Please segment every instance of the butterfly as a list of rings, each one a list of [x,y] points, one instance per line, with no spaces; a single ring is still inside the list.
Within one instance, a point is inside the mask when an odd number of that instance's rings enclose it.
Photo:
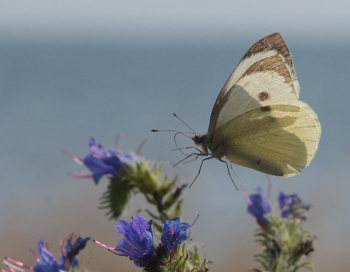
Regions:
[[[191,137],[195,144],[201,148],[201,155],[210,156],[206,159],[215,158],[223,161],[227,160],[236,164],[257,170],[264,173],[277,176],[290,177],[298,174],[310,164],[318,148],[321,134],[321,126],[317,115],[309,105],[299,99],[300,88],[291,54],[281,34],[275,33],[261,39],[252,46],[243,57],[236,68],[229,77],[219,94],[213,107],[207,134],[197,135]]]

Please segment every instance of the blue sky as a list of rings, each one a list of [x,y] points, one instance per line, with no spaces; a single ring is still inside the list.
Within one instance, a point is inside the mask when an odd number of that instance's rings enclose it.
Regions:
[[[334,1],[302,0],[270,0],[266,1],[256,0],[243,0],[237,1],[227,0],[209,1],[205,0],[169,1],[156,0],[142,1],[116,1],[66,0],[56,1],[38,0],[24,1],[13,0],[0,2],[0,34],[3,39],[40,39],[44,37],[54,39],[65,37],[76,39],[96,36],[102,39],[128,39],[171,38],[185,37],[189,39],[229,39],[233,40],[235,35],[242,34],[253,37],[258,33],[271,33],[277,28],[282,32],[300,37],[307,36],[330,39],[334,37],[349,38],[349,31],[350,19],[348,12],[350,5],[348,1],[338,0]]]

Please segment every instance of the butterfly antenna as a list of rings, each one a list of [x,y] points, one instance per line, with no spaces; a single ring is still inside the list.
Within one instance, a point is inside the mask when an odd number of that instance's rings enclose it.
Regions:
[[[176,140],[176,138],[179,134],[191,139],[193,138],[185,133],[192,133],[190,132],[184,132],[173,130],[163,130],[151,129],[151,132],[172,132],[174,133],[173,140],[175,144],[176,148],[176,150],[180,151],[183,155],[187,156],[189,154],[187,154],[181,150],[183,149],[181,148],[180,148]]]
[[[173,116],[176,118],[189,129],[191,130],[193,134],[196,134],[195,130],[189,126],[186,122],[175,113],[173,113]]]
[[[154,132],[168,132],[177,133],[189,138],[193,138],[185,133],[192,134],[192,132],[185,132],[173,130],[165,129],[160,129],[162,130],[156,129],[152,129],[149,131]]]

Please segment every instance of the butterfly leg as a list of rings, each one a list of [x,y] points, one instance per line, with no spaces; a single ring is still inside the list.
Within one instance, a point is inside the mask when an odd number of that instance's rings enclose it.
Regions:
[[[230,169],[230,166],[232,171],[232,165],[231,163],[229,167],[229,163],[227,161],[220,159],[218,160],[224,163],[225,163],[227,170],[229,176],[232,183],[237,190],[237,191],[239,190],[235,182],[234,183],[234,178],[233,180]]]
[[[179,151],[183,154],[185,155],[189,155],[183,152],[181,152],[181,151],[191,149],[195,149],[197,152],[202,153],[203,151],[198,148],[194,146],[189,146],[185,147],[178,147],[174,149],[171,150],[174,151]]]
[[[200,156],[204,156],[207,154],[203,153],[194,153],[187,155],[187,156],[179,161],[172,166],[175,167],[179,164],[191,157],[194,156],[195,156],[195,160],[196,159]]]
[[[209,156],[211,157],[208,157],[202,160],[197,174],[191,183],[189,187],[189,189],[190,189],[192,185],[193,185],[195,181],[198,177],[200,175],[201,171],[204,161],[209,160],[215,157],[213,156]]]

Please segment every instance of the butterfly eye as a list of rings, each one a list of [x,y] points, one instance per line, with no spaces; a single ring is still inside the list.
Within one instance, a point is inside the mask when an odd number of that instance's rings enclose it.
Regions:
[[[194,135],[196,136],[192,137],[192,139],[196,145],[201,145],[201,144],[206,142],[207,140],[207,136],[205,135]]]
[[[192,138],[192,139],[196,145],[200,144],[200,136],[196,135],[193,137]]]

